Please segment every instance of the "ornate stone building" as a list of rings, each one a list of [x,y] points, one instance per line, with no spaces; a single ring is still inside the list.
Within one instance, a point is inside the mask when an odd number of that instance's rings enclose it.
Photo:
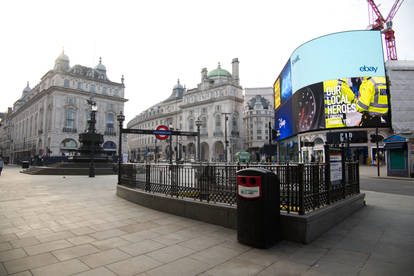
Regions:
[[[243,92],[239,78],[239,62],[236,57],[232,62],[232,74],[222,68],[220,63],[217,68],[209,72],[204,67],[201,72],[201,81],[195,88],[187,89],[178,82],[174,87],[172,93],[166,100],[151,107],[138,115],[127,124],[128,128],[145,129],[154,129],[159,125],[165,125],[176,130],[189,131],[197,131],[196,121],[201,120],[201,161],[225,161],[226,157],[229,161],[233,160],[235,153],[243,149],[242,139],[243,135],[242,119],[243,111]],[[159,141],[152,135],[128,135],[128,145],[130,149],[130,158],[136,160],[153,160],[156,154],[158,159],[168,159],[170,150],[168,141]],[[173,137],[173,146],[174,158],[185,160],[196,159],[196,147],[197,141],[195,137]],[[227,148],[225,141],[226,135],[228,143]]]
[[[269,138],[271,138],[271,133],[269,127],[269,121],[273,129],[274,121],[274,108],[273,91],[272,87],[264,87],[262,88],[245,88],[243,124],[245,130],[244,143],[244,148],[252,154],[252,161],[260,161],[260,149],[262,149],[264,145],[269,143]]]
[[[87,122],[90,112],[86,100],[93,96],[97,104],[97,131],[104,134],[104,148],[111,154],[115,154],[117,148],[118,134],[116,116],[124,107],[124,103],[128,100],[124,99],[124,81],[123,76],[120,83],[110,81],[107,76],[106,69],[101,60],[95,68],[91,68],[80,65],[70,66],[68,56],[63,53],[56,59],[54,68],[46,73],[38,84],[31,88],[28,83],[21,96],[14,104],[13,108],[7,115],[7,121],[10,143],[10,157],[13,162],[26,159],[38,154],[42,155],[59,156],[72,154],[79,145],[79,134],[87,128]]]

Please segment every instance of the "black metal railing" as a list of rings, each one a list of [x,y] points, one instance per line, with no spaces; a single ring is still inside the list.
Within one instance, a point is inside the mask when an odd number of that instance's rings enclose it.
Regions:
[[[115,129],[111,128],[107,128],[104,132],[104,135],[111,136],[116,136],[116,132]]]
[[[123,164],[121,168],[121,184],[153,193],[160,193],[171,196],[183,198],[192,198],[203,201],[235,205],[237,200],[236,172],[241,169],[249,167],[257,167],[269,169],[279,177],[280,183],[280,209],[289,213],[294,212],[301,215],[352,195],[359,193],[359,167],[357,162],[345,162],[342,175],[342,181],[338,184],[332,184],[330,180],[330,165],[323,163],[312,163],[308,164],[296,163],[274,164],[270,165],[264,164],[211,164],[207,163],[189,164]]]
[[[71,133],[77,133],[77,129],[76,128],[64,127],[62,130],[62,132]]]

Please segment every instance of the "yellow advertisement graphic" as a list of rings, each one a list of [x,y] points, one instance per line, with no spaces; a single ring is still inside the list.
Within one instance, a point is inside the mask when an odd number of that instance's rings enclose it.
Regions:
[[[385,124],[388,118],[386,117],[388,110],[388,94],[385,77],[358,77],[354,78],[347,78],[323,81],[325,114],[325,120],[326,128],[351,127],[357,126],[366,127],[379,126]]]
[[[280,82],[280,78],[278,78],[274,85],[274,90],[275,104],[274,108],[275,110],[280,106],[281,102],[281,95]]]

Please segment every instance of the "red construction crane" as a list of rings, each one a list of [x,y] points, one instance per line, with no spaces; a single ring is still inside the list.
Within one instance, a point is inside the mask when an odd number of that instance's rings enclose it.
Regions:
[[[370,30],[380,30],[384,34],[386,43],[387,53],[388,60],[397,60],[397,55],[395,41],[394,31],[392,28],[392,20],[404,0],[396,0],[389,13],[386,19],[382,16],[378,8],[373,0],[367,0],[368,4],[370,24]]]

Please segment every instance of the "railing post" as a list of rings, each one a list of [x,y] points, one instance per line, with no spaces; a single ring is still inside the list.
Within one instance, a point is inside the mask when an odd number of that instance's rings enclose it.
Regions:
[[[325,185],[327,197],[327,204],[329,205],[331,201],[331,192],[332,184],[330,178],[331,178],[330,173],[330,160],[329,145],[324,145],[325,159],[325,165],[324,163],[325,171]]]
[[[174,195],[178,196],[178,191],[177,174],[177,165],[170,164],[169,166],[170,174],[170,190],[171,196],[175,196]]]
[[[359,167],[359,163],[358,161],[355,165],[356,181],[356,193],[358,193],[359,195],[360,191],[360,178]]]
[[[292,185],[290,177],[290,171],[289,162],[287,162],[286,165],[285,170],[286,168],[286,172],[285,176],[287,188],[287,213],[290,213],[291,205],[291,201]]]
[[[347,182],[346,176],[347,176],[346,172],[348,169],[348,164],[349,163],[345,162],[345,151],[343,148],[341,152],[342,158],[342,187],[343,191],[342,198],[345,199],[347,194],[346,190]]]
[[[319,208],[320,206],[320,188],[319,190],[320,176],[319,163],[317,164],[312,164],[312,171],[313,195],[313,204],[314,204],[313,208]]]
[[[150,184],[150,178],[151,174],[150,169],[151,171],[151,165],[147,164],[145,166],[146,179],[145,184],[145,191],[150,192],[151,189]]]
[[[304,166],[301,162],[301,164],[298,164],[298,172],[297,178],[298,176],[299,194],[299,215],[304,215],[305,213],[305,195],[304,170]]]

